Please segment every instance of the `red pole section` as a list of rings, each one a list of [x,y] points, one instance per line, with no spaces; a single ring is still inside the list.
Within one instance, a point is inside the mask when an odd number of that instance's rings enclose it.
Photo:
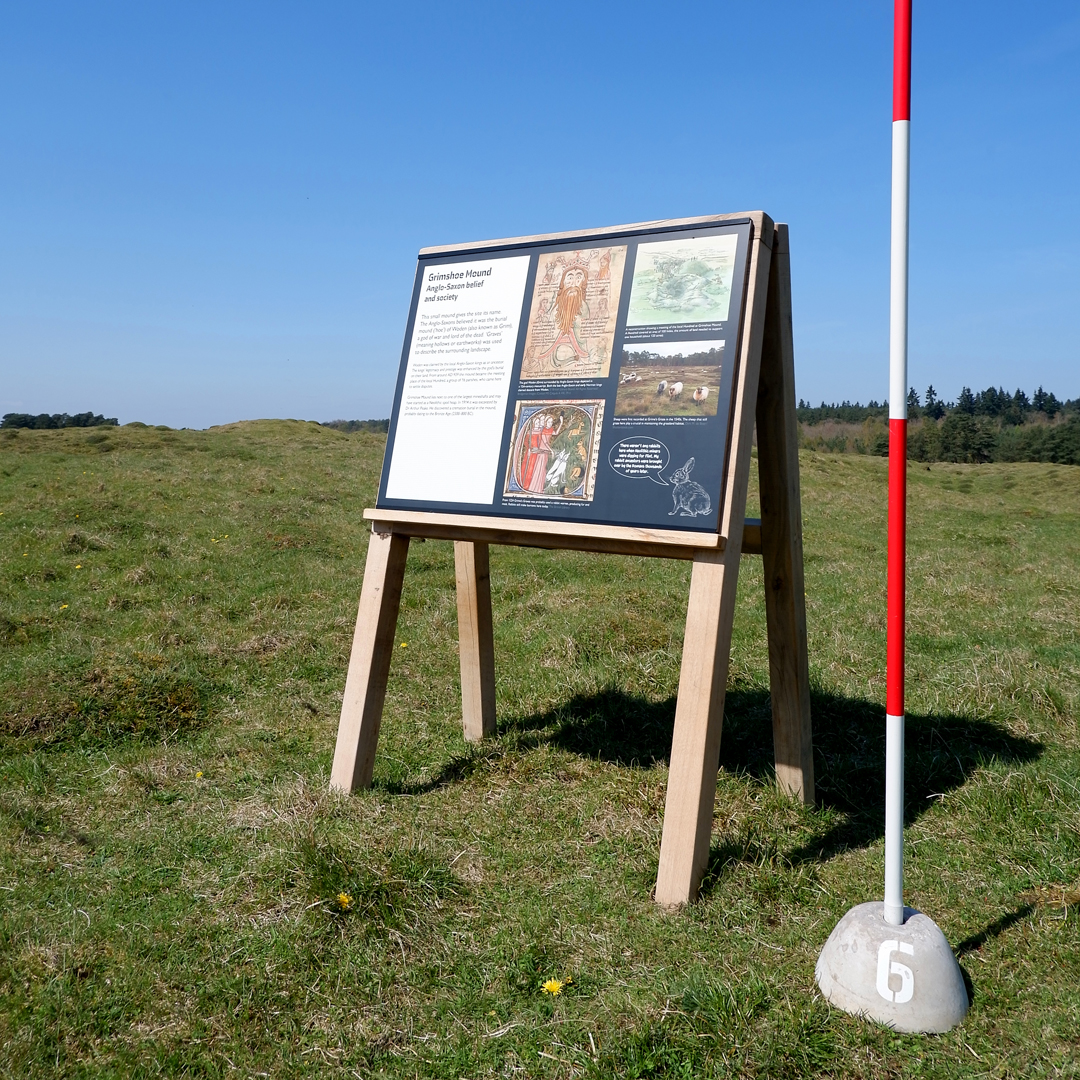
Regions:
[[[906,453],[907,419],[889,419],[889,464],[887,586],[887,643],[886,713],[891,716],[904,716],[906,553]]]

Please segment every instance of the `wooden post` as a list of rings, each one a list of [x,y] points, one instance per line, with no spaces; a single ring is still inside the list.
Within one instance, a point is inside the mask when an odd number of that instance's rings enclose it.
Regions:
[[[729,565],[723,556],[700,556],[694,559],[686,623],[655,898],[663,907],[674,908],[694,900],[708,861],[722,727],[724,703],[739,558],[739,552]]]
[[[489,568],[489,548],[487,543],[467,541],[454,541],[456,575],[463,726],[465,740],[475,743],[494,732],[496,718],[494,653]]]
[[[370,785],[388,677],[410,537],[394,533],[373,530],[371,534],[343,701],[330,784],[331,788],[346,792]]]
[[[771,228],[767,234],[755,236],[746,309],[747,319],[739,370],[729,463],[720,531],[727,540],[722,554],[700,554],[694,557],[673,737],[655,899],[662,907],[675,908],[694,900],[708,863],[738,575],[741,553],[765,311],[760,299],[768,285],[773,237]]]
[[[776,780],[780,788],[811,804],[815,801],[805,608],[797,424],[795,392],[788,236],[787,225],[779,224],[776,229],[769,283],[756,410],[761,521],[761,540],[764,572]]]

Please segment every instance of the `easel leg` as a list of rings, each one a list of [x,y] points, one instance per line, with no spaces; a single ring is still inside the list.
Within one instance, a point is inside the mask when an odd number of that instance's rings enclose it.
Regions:
[[[370,540],[343,702],[330,784],[332,789],[348,792],[370,785],[393,647],[409,541],[407,536],[373,531]]]
[[[477,742],[495,731],[495,677],[488,544],[466,541],[454,541],[464,737],[467,741]]]
[[[779,787],[811,805],[815,799],[806,629],[798,455],[798,433],[795,397],[788,238],[786,225],[778,225],[770,274],[756,412],[764,571],[776,777]]]
[[[740,554],[736,546],[732,563],[725,563],[723,555],[701,556],[693,564],[656,889],[655,900],[665,907],[676,907],[693,900],[708,863],[737,581]]]

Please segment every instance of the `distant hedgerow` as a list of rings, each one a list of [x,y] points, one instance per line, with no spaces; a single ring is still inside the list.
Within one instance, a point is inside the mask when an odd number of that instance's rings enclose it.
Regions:
[[[389,428],[389,418],[386,419],[350,420],[339,419],[320,423],[321,426],[335,429],[347,433],[360,432],[387,433]]]
[[[1061,464],[1080,464],[1080,399],[1063,401],[1040,388],[1030,397],[1018,388],[1014,394],[991,387],[977,393],[965,386],[955,402],[942,402],[931,385],[922,399],[914,389],[908,393],[908,455],[912,460],[970,463],[1031,461]],[[815,450],[889,455],[888,403],[871,401],[865,406],[847,401],[838,404],[812,406],[801,398],[797,408],[801,446]]]
[[[74,427],[119,426],[118,418],[107,418],[103,415],[86,412],[72,415],[66,413],[54,414],[41,414],[5,413],[0,422],[0,428],[55,429]]]

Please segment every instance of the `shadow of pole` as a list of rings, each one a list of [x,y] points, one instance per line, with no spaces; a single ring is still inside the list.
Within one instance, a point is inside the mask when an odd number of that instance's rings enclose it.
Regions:
[[[1035,906],[1029,903],[1001,917],[978,933],[970,936],[959,943],[955,948],[955,952],[958,959],[978,950],[989,941],[995,938],[1034,912]]]

